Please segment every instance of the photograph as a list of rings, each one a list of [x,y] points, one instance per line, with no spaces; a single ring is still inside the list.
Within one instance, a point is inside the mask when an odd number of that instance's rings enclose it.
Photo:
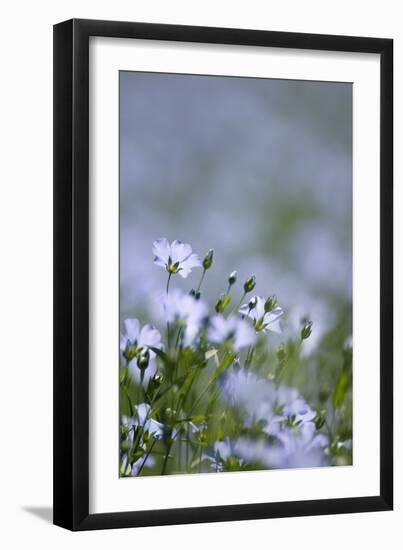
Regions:
[[[116,454],[120,478],[324,467],[353,466],[353,326],[352,312],[353,234],[352,179],[353,83],[230,76],[124,71],[119,72],[119,190],[120,326],[115,328],[120,347],[115,371],[119,381],[119,447]]]

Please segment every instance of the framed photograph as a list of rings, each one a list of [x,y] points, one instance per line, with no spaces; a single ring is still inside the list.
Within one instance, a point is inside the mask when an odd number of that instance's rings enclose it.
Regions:
[[[386,39],[72,19],[54,26],[54,524],[73,530],[80,530],[392,510],[393,495],[393,41]]]

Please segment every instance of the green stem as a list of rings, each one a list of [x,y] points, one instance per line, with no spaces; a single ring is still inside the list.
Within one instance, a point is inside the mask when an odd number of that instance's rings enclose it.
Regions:
[[[203,272],[199,282],[198,286],[196,290],[196,292],[199,292],[206,272],[206,269],[203,269]]]
[[[235,311],[237,311],[242,304],[243,301],[246,295],[246,292],[244,292],[240,300],[233,308],[229,314],[230,317]]]
[[[201,473],[202,456],[202,453],[203,449],[202,445],[200,445],[200,449],[199,464],[199,473]]]
[[[172,274],[173,273],[169,273],[166,286],[166,293],[168,296],[169,292],[169,287]]]
[[[185,450],[186,454],[185,460],[186,462],[186,471],[189,471],[189,445],[190,447],[189,440],[189,423],[187,423],[187,438]]]
[[[168,350],[170,347],[170,324],[168,320],[167,322],[167,338]],[[169,273],[166,286],[166,293],[168,297],[169,291],[169,287],[172,274],[173,273]]]
[[[175,344],[175,348],[179,347],[178,346],[180,337],[182,333],[183,327],[180,327],[178,331]]]
[[[149,417],[149,410],[146,415],[143,423],[142,426],[138,425],[139,429],[136,435],[136,439],[133,442],[132,449],[134,449],[134,454],[137,450],[138,446],[140,442],[141,436],[144,431],[144,428]]]
[[[173,439],[171,438],[169,443],[168,443],[166,452],[162,468],[161,473],[161,475],[165,475],[166,473],[167,464],[169,456],[173,443]]]
[[[190,417],[194,411],[196,407],[207,392],[212,384],[216,380],[210,380],[206,387],[205,388],[193,404],[190,410],[189,415]]]
[[[248,349],[245,361],[245,367],[246,367],[251,363],[253,355],[254,350],[254,346],[250,345]]]
[[[154,446],[156,442],[156,439],[154,439],[152,444],[151,444],[150,448],[145,457],[138,471],[137,476],[140,476],[140,474],[148,458],[151,453]]]

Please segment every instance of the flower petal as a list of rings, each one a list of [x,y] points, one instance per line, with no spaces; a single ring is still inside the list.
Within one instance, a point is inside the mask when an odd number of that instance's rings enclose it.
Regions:
[[[178,240],[174,240],[171,244],[171,258],[173,263],[177,262],[181,263],[191,256],[192,252],[192,248],[191,245],[187,243],[183,243],[182,241]]]
[[[226,319],[221,315],[215,315],[209,319],[209,325],[207,335],[208,339],[212,342],[218,344],[222,342],[226,339],[228,335],[227,324]]]
[[[146,324],[141,330],[139,338],[139,346],[149,346],[159,348],[161,347],[161,334],[154,326],[150,324]]]
[[[187,277],[191,272],[192,268],[197,267],[201,267],[202,263],[198,255],[196,254],[191,254],[187,259],[180,263],[180,269],[179,273],[182,277],[183,278],[187,278]]]
[[[120,336],[120,350],[123,352],[126,348],[127,344],[127,340],[128,340],[126,336],[122,334]]]
[[[271,322],[266,327],[264,332],[271,331],[278,334],[282,334],[282,331],[280,323],[280,319],[278,319]]]
[[[252,309],[253,317],[253,318],[258,319],[262,318],[265,314],[265,302],[266,302],[264,298],[260,296],[256,296],[257,302],[256,306],[253,311]]]
[[[238,311],[241,315],[249,315],[249,309],[250,309],[248,304],[245,304],[241,306]]]
[[[133,342],[138,340],[139,336],[140,328],[140,322],[136,319],[126,319],[124,322],[125,333],[124,335],[125,337]]]
[[[245,322],[246,321],[239,320],[236,330],[234,341],[234,350],[238,351],[243,348],[254,344],[256,340],[256,336],[255,332],[250,325]]]
[[[171,254],[171,246],[166,238],[162,238],[154,241],[153,244],[152,250],[155,257],[154,261],[155,263],[159,260],[163,262],[164,266],[168,263],[168,259]],[[160,263],[156,265],[161,265]]]
[[[149,412],[151,408],[149,404],[145,403],[141,403],[135,407],[136,409],[137,416],[138,420],[138,425],[142,426],[144,424]]]
[[[147,389],[150,379],[157,373],[157,365],[155,359],[150,354],[150,359],[148,367],[144,370],[143,384],[143,388]],[[141,382],[141,372],[137,365],[137,359],[133,359],[129,364],[129,370],[130,374],[136,381],[139,385]],[[144,416],[143,421],[144,421]]]

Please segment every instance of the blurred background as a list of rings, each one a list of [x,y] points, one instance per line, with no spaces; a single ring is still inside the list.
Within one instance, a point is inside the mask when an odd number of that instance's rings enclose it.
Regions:
[[[351,334],[352,257],[352,85],[348,83],[320,82],[128,72],[120,72],[120,207],[121,317],[138,316],[143,321],[155,320],[166,280],[166,272],[153,264],[152,242],[157,238],[179,239],[192,244],[193,250],[203,256],[210,247],[215,251],[214,264],[203,285],[203,297],[213,303],[220,292],[225,292],[228,273],[238,269],[239,293],[244,280],[254,272],[257,278],[256,293],[265,296],[275,293],[286,314],[283,324],[286,335],[295,333],[303,316],[313,320],[314,330],[304,349],[308,354],[326,333],[336,325],[341,326],[338,341]],[[190,289],[196,285],[201,272],[198,268],[184,281],[176,276],[174,284]]]

